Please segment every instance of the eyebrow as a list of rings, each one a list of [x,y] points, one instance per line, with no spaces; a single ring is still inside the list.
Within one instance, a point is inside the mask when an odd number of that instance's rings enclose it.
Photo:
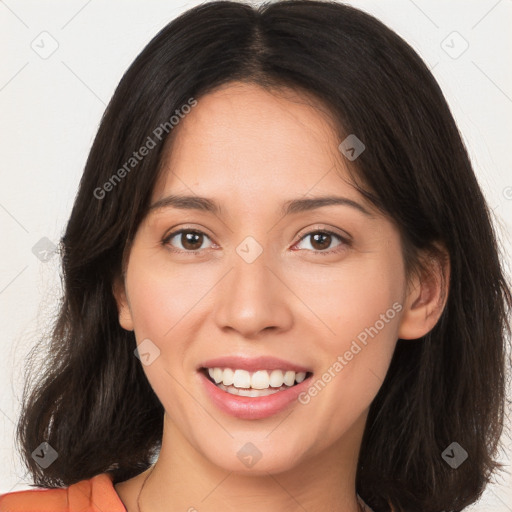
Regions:
[[[351,199],[338,196],[320,196],[322,197],[294,199],[284,202],[281,209],[281,214],[285,216],[312,210],[326,206],[337,205],[349,206],[359,211],[369,217],[374,217],[366,208],[359,203]],[[221,214],[221,207],[213,200],[205,197],[184,195],[169,195],[157,201],[149,207],[149,211],[166,208],[187,209],[203,211],[217,215]]]

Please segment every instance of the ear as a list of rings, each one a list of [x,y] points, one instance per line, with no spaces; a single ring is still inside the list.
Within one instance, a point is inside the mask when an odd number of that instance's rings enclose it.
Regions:
[[[423,263],[423,268],[411,276],[403,308],[404,312],[401,319],[398,335],[400,339],[417,339],[428,333],[435,326],[443,311],[448,297],[450,276],[450,263],[448,251],[437,243],[435,252],[430,251],[420,256]]]
[[[118,276],[114,281],[112,288],[113,294],[116,300],[119,318],[119,323],[124,329],[129,331],[133,331],[133,320],[130,307],[127,296],[123,277]]]

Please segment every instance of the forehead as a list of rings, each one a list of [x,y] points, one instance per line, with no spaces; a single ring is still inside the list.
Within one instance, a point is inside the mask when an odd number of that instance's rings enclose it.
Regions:
[[[162,161],[162,173],[153,194],[153,202],[172,192],[215,196],[224,202],[236,196],[252,202],[266,198],[300,197],[309,194],[315,195],[339,191],[354,198],[360,195],[351,185],[344,158],[338,149],[340,141],[333,120],[322,103],[309,95],[289,89],[269,91],[255,84],[230,83],[200,98],[197,104],[179,123]]]

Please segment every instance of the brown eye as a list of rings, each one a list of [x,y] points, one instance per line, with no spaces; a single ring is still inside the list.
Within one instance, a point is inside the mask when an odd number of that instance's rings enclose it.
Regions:
[[[206,234],[199,231],[187,229],[181,229],[183,230],[176,231],[168,235],[163,241],[164,244],[170,245],[173,250],[185,252],[193,252],[201,249],[203,244],[204,240],[209,238]],[[176,247],[176,243],[179,245]]]
[[[350,240],[334,232],[326,230],[316,230],[308,233],[302,237],[299,243],[309,238],[311,240],[310,244],[311,248],[305,248],[321,254],[330,254],[344,249],[350,245]],[[327,250],[336,238],[340,241],[333,250]]]
[[[317,250],[322,250],[328,248],[330,245],[332,240],[332,236],[330,234],[324,233],[315,233],[315,234],[311,236],[312,244],[313,248]]]

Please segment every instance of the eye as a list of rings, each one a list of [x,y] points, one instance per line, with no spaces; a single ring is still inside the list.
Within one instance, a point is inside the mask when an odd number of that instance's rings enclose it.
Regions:
[[[205,238],[210,239],[207,235],[201,231],[190,229],[181,229],[167,235],[162,241],[163,244],[170,246],[170,249],[176,252],[195,252],[201,250]],[[174,238],[180,246],[176,247],[172,241]]]
[[[173,252],[185,252],[194,253],[204,249],[203,244],[206,239],[211,240],[206,234],[199,230],[182,228],[169,234],[162,240],[162,244],[168,246]],[[314,251],[315,253],[325,255],[342,251],[347,247],[351,245],[350,239],[334,232],[329,230],[316,230],[305,234],[300,240],[299,243],[311,237],[312,243],[310,243],[311,249],[307,248],[306,249]],[[340,242],[335,249],[326,251],[325,249],[331,246],[333,238],[338,239]],[[179,244],[176,248],[176,243]]]
[[[310,242],[311,249],[307,248],[308,250],[312,250],[319,254],[325,255],[339,252],[347,248],[346,247],[351,245],[351,241],[346,237],[328,230],[315,230],[317,231],[312,231],[304,235],[298,243],[311,237],[312,243]],[[337,238],[340,242],[335,249],[327,251],[325,249],[331,245],[333,238]]]

